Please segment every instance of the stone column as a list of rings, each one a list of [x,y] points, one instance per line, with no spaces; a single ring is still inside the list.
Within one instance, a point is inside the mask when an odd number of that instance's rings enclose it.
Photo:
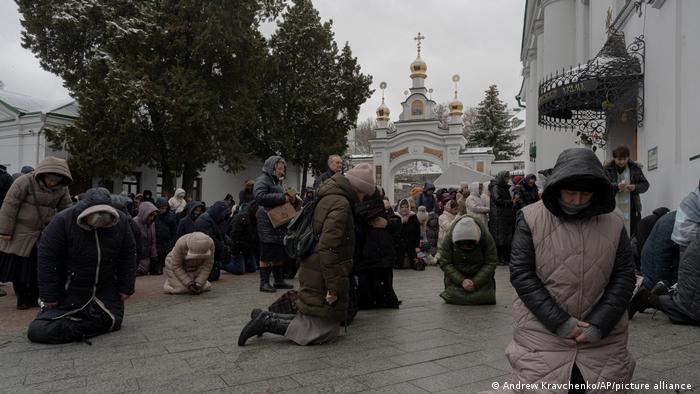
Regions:
[[[527,53],[527,73],[523,76],[526,80],[526,111],[525,143],[522,148],[525,154],[525,170],[526,174],[535,173],[537,169],[534,161],[530,161],[530,144],[536,141],[538,122],[538,86],[537,49],[532,47]]]

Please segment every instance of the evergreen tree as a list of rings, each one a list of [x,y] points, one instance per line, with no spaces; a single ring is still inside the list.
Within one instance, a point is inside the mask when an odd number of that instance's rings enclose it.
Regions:
[[[23,18],[23,46],[32,50],[40,59],[42,67],[62,77],[67,87],[80,106],[80,116],[74,127],[48,132],[49,142],[71,153],[70,164],[73,170],[87,178],[118,175],[141,165],[147,165],[163,172],[163,190],[173,190],[174,175],[183,175],[183,188],[190,190],[195,177],[209,162],[219,161],[229,172],[238,169],[247,150],[240,142],[245,132],[257,121],[256,108],[263,85],[256,66],[265,62],[267,55],[265,42],[258,30],[260,21],[276,14],[283,5],[283,0],[234,0],[223,2],[205,2],[198,0],[163,0],[159,1],[97,0],[88,2],[76,0],[50,1],[16,0]]]
[[[467,139],[468,146],[477,147],[492,147],[496,160],[507,160],[519,155],[520,145],[515,143],[518,137],[512,131],[507,121],[509,117],[506,104],[502,102],[498,96],[499,94],[496,85],[491,85],[487,91],[484,99],[477,108],[477,114],[472,126],[472,130]]]
[[[278,24],[278,29],[270,39],[271,61],[266,71],[268,84],[262,102],[260,114],[260,129],[257,136],[258,154],[278,152],[289,161],[301,166],[303,170],[302,186],[306,184],[307,169],[311,168],[317,171],[325,171],[327,156],[331,154],[343,154],[347,148],[347,132],[356,124],[360,106],[370,95],[371,76],[362,74],[347,42],[340,52],[334,40],[331,21],[321,23],[320,17],[310,0],[295,0]]]

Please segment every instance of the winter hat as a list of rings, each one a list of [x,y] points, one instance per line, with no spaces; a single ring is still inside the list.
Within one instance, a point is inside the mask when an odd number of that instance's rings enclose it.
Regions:
[[[513,177],[513,184],[516,185],[520,184],[522,180],[522,176],[518,176],[520,175]]]
[[[210,237],[203,233],[199,232],[195,232],[187,235],[186,243],[188,251],[184,259],[194,259],[211,258],[211,250],[213,247],[213,241]]]
[[[429,215],[426,209],[426,207],[421,205],[418,208],[417,214],[416,214],[418,221],[421,225],[423,225],[428,222],[429,216]]]
[[[471,217],[465,216],[458,221],[454,226],[452,233],[452,240],[455,244],[460,241],[474,241],[478,242],[481,237],[481,231],[477,223]]]
[[[371,165],[367,163],[361,163],[347,172],[345,176],[355,190],[369,196],[374,194],[376,188]]]
[[[411,197],[415,198],[418,194],[422,192],[422,188],[415,186],[417,187],[413,187],[410,192]]]

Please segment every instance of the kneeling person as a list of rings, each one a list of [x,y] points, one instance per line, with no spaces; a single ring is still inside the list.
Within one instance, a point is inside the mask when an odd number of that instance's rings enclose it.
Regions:
[[[196,295],[200,294],[211,289],[211,283],[207,280],[214,265],[214,243],[212,239],[204,233],[198,232],[187,234],[178,239],[173,249],[167,256],[165,260],[165,270],[166,280],[164,286],[165,293],[176,294],[181,294],[188,293]]]
[[[124,312],[124,302],[134,291],[136,259],[135,243],[126,215],[119,212],[110,205],[111,199],[107,189],[89,189],[78,204],[59,213],[43,231],[38,250],[38,279],[41,310],[28,329],[28,338],[33,342],[58,344],[78,341],[120,329]]]
[[[495,304],[495,270],[498,260],[495,242],[486,228],[481,222],[469,216],[462,216],[456,220],[440,245],[440,267],[444,272],[445,291],[440,294],[447,304],[476,305]]]

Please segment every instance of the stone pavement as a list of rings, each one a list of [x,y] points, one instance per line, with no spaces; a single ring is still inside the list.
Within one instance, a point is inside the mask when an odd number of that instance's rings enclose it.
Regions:
[[[128,301],[125,323],[121,331],[93,339],[93,346],[82,343],[54,346],[30,344],[26,339],[26,325],[37,311],[15,311],[13,295],[0,298],[0,393],[45,392],[90,393],[145,392],[208,392],[247,393],[283,392],[306,393],[324,392],[443,393],[474,393],[490,389],[493,381],[504,382],[508,377],[510,367],[503,354],[511,335],[510,303],[513,291],[509,284],[507,267],[498,267],[498,306],[463,307],[444,304],[438,295],[442,287],[442,275],[438,268],[429,266],[425,272],[395,271],[395,288],[403,302],[402,309],[361,312],[345,334],[335,343],[323,346],[301,347],[269,334],[249,340],[246,347],[238,347],[235,342],[253,307],[267,307],[279,294],[262,294],[257,291],[257,275],[251,274],[239,277],[224,274],[212,292],[199,296],[173,296],[161,294],[162,277],[137,278],[138,293]],[[671,325],[663,314],[641,314],[631,323],[630,348],[638,361],[634,381],[651,383],[661,380],[673,383],[692,383],[697,393],[700,383],[700,328]],[[643,391],[647,393],[673,391]]]

